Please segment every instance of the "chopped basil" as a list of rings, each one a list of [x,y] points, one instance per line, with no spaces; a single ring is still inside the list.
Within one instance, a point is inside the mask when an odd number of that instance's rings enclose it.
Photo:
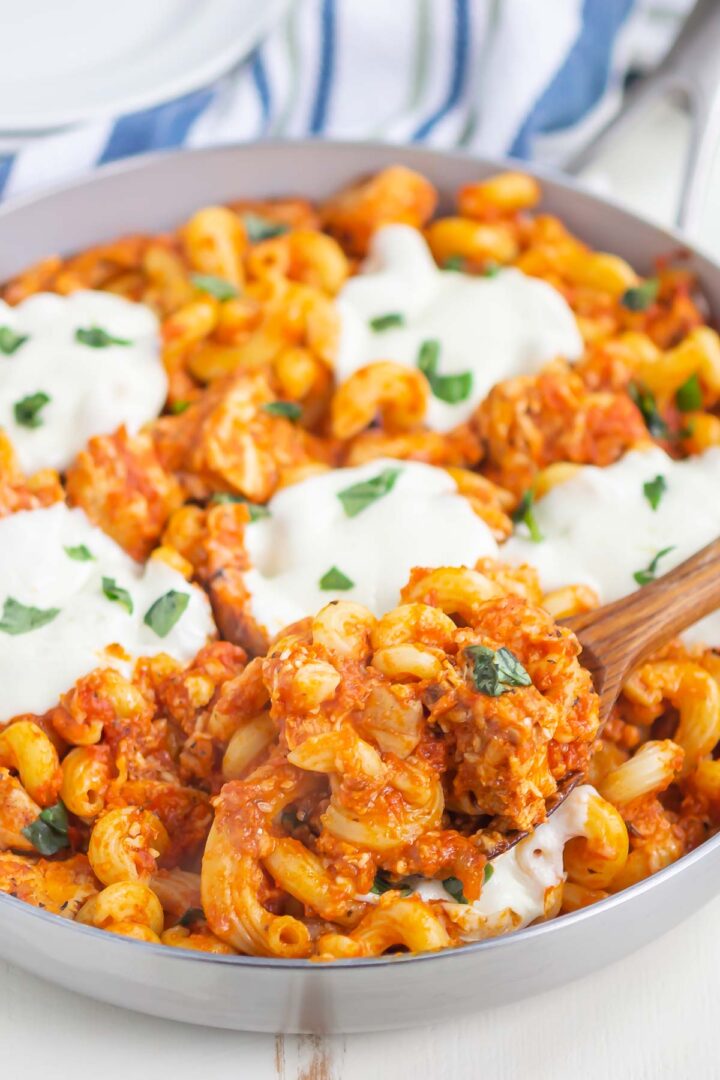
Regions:
[[[492,877],[494,873],[494,867],[491,863],[487,863],[484,870],[483,884],[487,884]]]
[[[13,408],[15,420],[21,426],[33,429],[40,427],[44,423],[39,413],[51,400],[50,396],[44,392],[39,391],[16,402]]]
[[[88,328],[79,328],[76,330],[75,337],[78,342],[93,348],[106,348],[114,345],[119,346],[129,346],[133,343],[129,340],[113,336],[100,327],[93,326]]]
[[[409,895],[412,890],[410,886],[404,881],[392,882],[382,870],[378,870],[375,877],[374,883],[369,892],[379,895],[382,895],[388,891],[393,890],[399,891],[403,895]]]
[[[634,579],[640,586],[645,585],[655,580],[658,567],[659,561],[671,551],[674,550],[674,544],[659,551],[652,559],[647,568],[637,571],[633,575]]]
[[[657,278],[649,278],[640,285],[627,289],[623,294],[620,302],[626,308],[634,312],[641,312],[647,310],[657,297],[659,288],[659,282]]]
[[[230,299],[235,298],[239,295],[238,289],[230,282],[225,279],[215,275],[194,273],[190,275],[192,282],[197,289],[210,295],[222,302]]]
[[[499,275],[502,269],[502,265],[495,263],[488,263],[485,267],[484,272],[484,276],[489,278],[493,278]]]
[[[369,324],[370,328],[375,332],[381,332],[388,329],[404,325],[405,321],[405,317],[400,313],[390,313],[379,316],[370,319]]]
[[[103,576],[102,581],[102,590],[104,594],[109,600],[120,603],[126,609],[129,614],[133,613],[134,608],[132,599],[128,591],[117,585],[114,579]]]
[[[32,823],[21,830],[23,834],[41,855],[50,856],[69,846],[67,810],[60,799],[56,804],[42,810],[36,819]]]
[[[472,679],[477,692],[490,696],[499,696],[517,687],[526,687],[532,685],[532,680],[523,665],[509,649],[502,647],[496,651],[486,645],[467,646],[463,651],[472,660]]]
[[[628,393],[634,403],[640,411],[650,434],[658,438],[667,438],[669,434],[668,427],[659,412],[655,398],[652,393],[635,382],[631,382],[628,387]]]
[[[300,418],[302,411],[301,406],[294,402],[288,401],[276,401],[265,404],[262,410],[270,415],[282,416],[294,421]]]
[[[401,473],[402,469],[386,469],[375,477],[358,483],[337,493],[339,499],[347,516],[354,517],[380,498],[388,494],[393,488],[398,477]]]
[[[191,402],[187,400],[177,400],[170,405],[170,412],[174,415],[178,415],[186,411],[191,406]]]
[[[0,326],[0,352],[6,355],[12,355],[22,344],[28,340],[28,335],[17,334],[10,326]]]
[[[440,342],[434,339],[428,339],[421,344],[416,365],[427,379],[432,393],[436,398],[450,404],[456,404],[466,400],[472,391],[473,379],[472,371],[452,375],[442,376],[437,373],[440,350]]]
[[[187,608],[190,598],[190,594],[171,590],[151,605],[144,617],[144,623],[152,629],[159,637],[164,638],[176,624]]]
[[[256,214],[248,212],[242,215],[248,238],[252,244],[263,240],[270,239],[288,232],[291,227],[284,223],[270,220]]]
[[[533,489],[528,489],[523,495],[518,505],[512,513],[511,517],[513,522],[516,524],[524,523],[529,532],[531,541],[537,543],[542,541],[543,537],[534,514],[534,503],[535,499]]]
[[[694,373],[677,389],[675,398],[678,409],[682,412],[688,412],[700,410],[703,404],[702,391],[698,375]]]
[[[203,909],[198,907],[192,907],[187,909],[179,921],[177,925],[187,928],[197,922],[205,919],[205,915]]]
[[[0,619],[0,631],[15,636],[35,630],[53,621],[61,610],[56,608],[46,609],[40,609],[30,606],[23,605],[12,597],[8,597],[4,603],[2,615]]]
[[[657,510],[661,500],[667,489],[667,483],[663,475],[657,475],[654,479],[643,484],[643,493],[649,504],[653,510]]]
[[[238,495],[226,492],[219,492],[212,495],[210,502],[217,504],[225,504],[229,503],[245,505],[248,510],[251,523],[271,516],[270,510],[264,505],[252,503],[243,496]]]
[[[355,583],[350,579],[340,570],[334,566],[319,580],[319,585],[322,590],[331,591],[345,591],[353,588]]]
[[[453,255],[446,258],[442,265],[445,270],[460,272],[464,271],[465,265],[465,260],[463,256],[459,255]]]
[[[451,895],[456,902],[462,904],[468,904],[469,902],[464,893],[462,883],[457,877],[451,876],[442,881],[443,886],[447,892]]]
[[[81,544],[76,546],[65,546],[64,549],[68,557],[76,561],[90,561],[95,559],[95,557],[86,545]]]

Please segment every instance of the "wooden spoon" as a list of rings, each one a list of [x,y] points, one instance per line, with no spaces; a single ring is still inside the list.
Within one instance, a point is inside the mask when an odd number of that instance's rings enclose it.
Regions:
[[[600,697],[601,730],[619,694],[624,681],[635,666],[670,641],[683,630],[720,607],[720,538],[711,543],[671,571],[627,596],[606,606],[560,621],[576,634],[582,647],[580,662],[591,673],[596,690]]]

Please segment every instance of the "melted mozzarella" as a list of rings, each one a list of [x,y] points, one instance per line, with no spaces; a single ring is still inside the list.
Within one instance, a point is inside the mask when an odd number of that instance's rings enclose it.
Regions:
[[[348,281],[340,293],[341,332],[336,367],[338,380],[344,380],[361,367],[375,360],[392,360],[414,369],[422,342],[436,339],[440,344],[438,375],[472,372],[472,391],[467,399],[452,405],[432,395],[425,420],[429,427],[443,432],[465,421],[498,381],[539,370],[544,363],[559,356],[574,360],[582,354],[582,341],[572,311],[555,288],[514,269],[504,269],[493,277],[480,277],[438,269],[421,234],[410,227],[398,225],[381,228],[373,238],[371,254],[361,273]],[[370,329],[369,320],[391,313],[403,315],[404,325],[377,332]]]
[[[130,665],[105,651],[112,644],[119,645],[130,658],[166,652],[182,661],[190,661],[215,630],[205,594],[164,563],[152,560],[143,566],[131,559],[114,541],[90,523],[83,512],[60,503],[44,509],[19,512],[0,520],[0,613],[8,597],[24,605],[44,610],[58,608],[59,614],[45,625],[21,634],[0,633],[0,723],[25,712],[41,714],[56,704],[60,695],[70,689],[76,680],[100,665],[127,671]],[[191,596],[185,612],[165,637],[160,637],[142,620],[153,603],[172,589]],[[134,609],[131,615],[123,605],[106,597],[101,584],[104,575],[129,592]],[[64,548],[85,545],[95,559],[81,562],[68,556]]]
[[[596,791],[589,784],[575,789],[552,815],[529,836],[493,861],[493,874],[483,887],[480,898],[467,909],[469,931],[475,914],[481,917],[482,937],[528,925],[545,914],[546,891],[553,889],[564,880],[563,851],[568,840],[584,834],[587,821],[588,803]],[[418,883],[413,889],[425,900],[441,900],[447,903],[450,899],[440,880],[426,880]]]
[[[720,449],[711,449],[699,456],[680,461],[672,460],[662,449],[656,448],[631,452],[614,464],[604,468],[585,466],[565,482],[552,489],[535,507],[535,516],[543,538],[538,544],[521,535],[514,536],[503,546],[501,557],[512,562],[527,562],[538,569],[544,589],[551,590],[568,584],[585,583],[597,591],[602,602],[609,603],[638,589],[633,573],[648,567],[655,555],[665,548],[673,547],[658,563],[657,576],[669,571],[720,534],[720,502],[716,494],[720,485]],[[699,622],[683,635],[687,641],[720,644],[720,611]],[[663,476],[667,487],[654,511],[643,492],[643,484]]]
[[[65,469],[91,436],[112,431],[124,423],[131,433],[160,412],[167,393],[167,377],[161,361],[157,318],[148,307],[104,292],[80,291],[66,297],[40,293],[14,308],[0,301],[0,325],[28,338],[10,355],[0,354],[0,426],[6,430],[16,450],[23,470],[28,473],[44,468]],[[16,403],[41,391],[51,399],[38,414],[39,426],[33,427],[18,425],[13,411]],[[94,348],[76,340],[76,330],[97,327],[131,344]]]
[[[246,543],[252,567],[245,575],[255,618],[273,635],[288,624],[316,611],[335,598],[348,599],[365,605],[378,615],[394,607],[413,567],[473,565],[480,557],[497,555],[497,546],[488,526],[475,514],[447,471],[423,464],[403,461],[377,460],[360,467],[335,470],[309,479],[280,491],[269,503],[270,517],[253,522],[246,531]],[[337,494],[361,482],[371,480],[389,468],[400,470],[393,488],[355,516],[348,517]],[[322,590],[319,581],[334,566],[354,583],[349,590]]]

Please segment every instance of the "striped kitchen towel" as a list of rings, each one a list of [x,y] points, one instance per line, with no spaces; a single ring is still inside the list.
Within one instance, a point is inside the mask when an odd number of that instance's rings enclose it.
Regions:
[[[17,151],[0,156],[0,193],[4,198],[79,175],[94,166],[151,150],[184,146],[196,147],[267,137],[315,136],[429,143],[441,147],[460,147],[490,155],[556,158],[571,150],[576,131],[588,135],[590,124],[602,121],[619,96],[625,75],[635,62],[652,63],[666,46],[689,0],[293,0],[284,19],[247,60],[214,85],[165,104],[112,120],[97,121],[24,143]]]

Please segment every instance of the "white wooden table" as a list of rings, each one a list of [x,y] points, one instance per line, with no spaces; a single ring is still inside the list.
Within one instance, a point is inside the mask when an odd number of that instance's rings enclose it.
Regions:
[[[91,1076],[109,1080],[196,1080],[234,1078],[249,1080],[507,1080],[675,1080],[720,1078],[720,1054],[716,1040],[720,962],[720,897],[693,919],[637,954],[592,977],[536,999],[444,1025],[413,1031],[328,1038],[267,1036],[190,1027],[137,1015],[81,998],[0,963],[0,1080],[67,1080]],[[603,161],[604,180],[630,203],[661,220],[668,217],[677,171],[667,163],[680,160],[681,123],[663,113],[649,119],[626,147],[617,149]],[[720,200],[714,200],[703,231],[703,246],[720,254]],[[719,191],[720,169],[712,189]]]

